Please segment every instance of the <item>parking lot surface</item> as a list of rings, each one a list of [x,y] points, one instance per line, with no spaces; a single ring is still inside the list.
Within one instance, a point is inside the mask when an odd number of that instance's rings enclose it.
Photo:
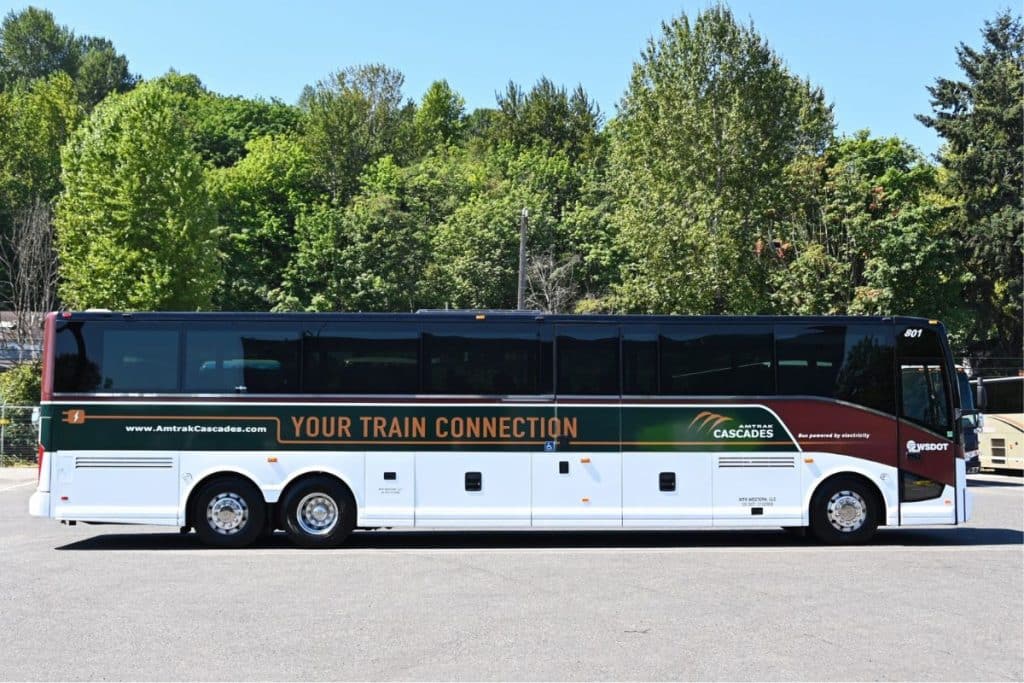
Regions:
[[[0,471],[0,676],[3,680],[68,679],[255,680],[278,679],[513,679],[596,680],[679,679],[746,680],[1023,680],[1024,674],[1024,498],[1021,478],[985,474],[971,477],[976,516],[966,527],[881,530],[872,546],[826,548],[776,531],[610,532],[368,532],[355,534],[346,547],[328,551],[296,550],[281,536],[247,550],[206,550],[193,536],[158,527],[62,525],[26,514],[35,471]]]

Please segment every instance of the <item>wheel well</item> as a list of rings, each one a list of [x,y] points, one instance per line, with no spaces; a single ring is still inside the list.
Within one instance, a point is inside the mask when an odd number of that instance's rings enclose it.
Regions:
[[[862,474],[854,472],[840,472],[827,477],[818,483],[810,497],[810,502],[813,502],[822,486],[833,480],[840,478],[854,479],[866,485],[867,489],[874,495],[876,502],[880,508],[880,513],[879,525],[881,526],[885,524],[887,516],[886,500],[881,490],[875,482]],[[809,517],[812,512],[810,508],[808,511]]]
[[[319,471],[312,471],[303,474],[290,481],[281,492],[278,499],[279,503],[284,500],[291,490],[299,484],[310,479],[320,477],[329,478],[335,481],[346,490],[352,499],[353,503],[357,505],[354,493],[349,485],[341,478],[329,472]],[[282,524],[284,510],[278,504],[275,516],[277,524]]]
[[[195,522],[193,518],[193,510],[195,498],[204,485],[211,480],[218,478],[235,478],[247,482],[256,488],[262,496],[262,492],[259,486],[250,478],[237,472],[229,471],[213,472],[199,480],[192,488],[186,501],[185,514],[185,527],[194,526]],[[263,504],[267,505],[265,499]]]

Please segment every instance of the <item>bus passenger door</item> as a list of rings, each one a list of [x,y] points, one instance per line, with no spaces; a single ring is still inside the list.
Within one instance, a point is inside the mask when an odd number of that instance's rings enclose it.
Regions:
[[[900,389],[898,454],[900,475],[900,524],[947,524],[956,522],[956,490],[958,477],[965,478],[964,461],[957,456],[952,378],[948,376],[947,364],[939,331],[918,321],[896,325]]]

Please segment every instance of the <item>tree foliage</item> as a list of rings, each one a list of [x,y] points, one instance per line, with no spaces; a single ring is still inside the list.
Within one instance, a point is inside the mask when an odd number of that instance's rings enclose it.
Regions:
[[[86,123],[74,133],[63,153],[64,191],[58,204],[57,221],[58,252],[62,263],[61,299],[74,308],[101,307],[128,310],[190,310],[208,308],[219,276],[212,230],[215,221],[200,157],[190,146],[188,127],[194,101],[163,82],[154,80],[127,94],[109,97],[96,108]]]
[[[306,144],[327,184],[339,201],[344,202],[357,191],[359,177],[366,165],[389,153],[403,161],[411,147],[413,104],[404,100],[402,92],[405,77],[399,72],[379,64],[372,64],[340,70],[313,86],[306,86],[298,104],[305,114],[304,127]]]
[[[967,294],[977,316],[972,337],[1000,348],[1002,353],[1020,355],[1024,341],[1021,322],[1024,287],[1021,262],[1024,255],[1024,208],[1021,197],[1024,186],[1024,22],[1006,10],[983,26],[984,45],[979,50],[962,43],[955,50],[965,79],[938,78],[929,90],[934,115],[917,117],[926,125],[935,129],[946,142],[939,156],[949,175],[950,194],[963,206],[958,226],[970,254],[969,266],[975,277]]]
[[[125,92],[136,85],[138,78],[129,72],[127,59],[116,51],[108,39],[89,36],[76,37],[70,29],[58,25],[51,12],[33,7],[21,11],[8,13],[0,26],[0,91],[27,85],[33,81],[61,72],[69,76],[74,82],[80,103],[89,110],[111,92]]]
[[[661,38],[652,41],[636,66],[612,133],[612,167],[618,204],[614,219],[619,247],[625,257],[615,299],[618,307],[633,311],[692,313],[766,313],[771,303],[767,284],[771,250],[756,251],[758,241],[770,244],[793,229],[785,173],[788,166],[825,148],[832,130],[831,114],[821,93],[790,73],[752,27],[739,25],[726,7],[716,6],[698,15],[692,24],[685,15],[663,25]]]
[[[141,86],[109,39],[76,35],[43,9],[10,12],[0,24],[0,291],[0,298],[13,302],[14,282],[52,282],[52,274],[25,277],[18,254],[27,225],[40,246],[50,244],[55,197],[60,295],[66,305],[138,309],[411,310],[422,307],[512,307],[516,298],[520,214],[528,212],[527,266],[531,305],[556,311],[690,313],[913,314],[945,319],[956,344],[984,353],[1017,356],[1021,351],[1024,154],[1024,31],[1020,17],[1005,11],[984,26],[982,47],[958,46],[962,79],[939,78],[931,88],[933,113],[918,118],[946,140],[937,161],[929,161],[903,141],[862,132],[836,140],[831,110],[822,91],[792,74],[753,26],[738,22],[725,5],[667,21],[634,66],[624,97],[610,121],[585,91],[541,78],[528,87],[509,81],[490,106],[467,112],[464,98],[443,78],[432,83],[417,103],[405,96],[403,74],[380,63],[342,68],[303,90],[297,104],[220,95],[207,89],[197,75],[171,72]]]
[[[18,364],[0,374],[0,402],[8,405],[25,406],[38,405],[41,397],[41,363],[37,361],[31,361]]]
[[[61,166],[60,149],[83,118],[74,85],[66,74],[58,72],[14,89],[0,93],[0,149],[4,150],[0,158],[0,212],[7,210],[17,211],[31,204],[36,200],[50,201],[59,192]]]
[[[226,310],[266,310],[273,305],[271,292],[278,287],[295,248],[295,228],[298,217],[322,200],[324,190],[316,175],[312,160],[297,135],[269,135],[247,142],[244,157],[233,166],[209,170],[208,174],[211,199],[217,209],[223,278],[214,297],[214,306]]]

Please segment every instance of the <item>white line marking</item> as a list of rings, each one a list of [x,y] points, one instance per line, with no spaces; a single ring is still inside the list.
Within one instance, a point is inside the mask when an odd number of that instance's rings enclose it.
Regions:
[[[34,485],[37,483],[34,481],[27,481],[29,482],[24,482],[3,488],[0,488],[0,492],[11,490],[22,487],[30,485]]]

